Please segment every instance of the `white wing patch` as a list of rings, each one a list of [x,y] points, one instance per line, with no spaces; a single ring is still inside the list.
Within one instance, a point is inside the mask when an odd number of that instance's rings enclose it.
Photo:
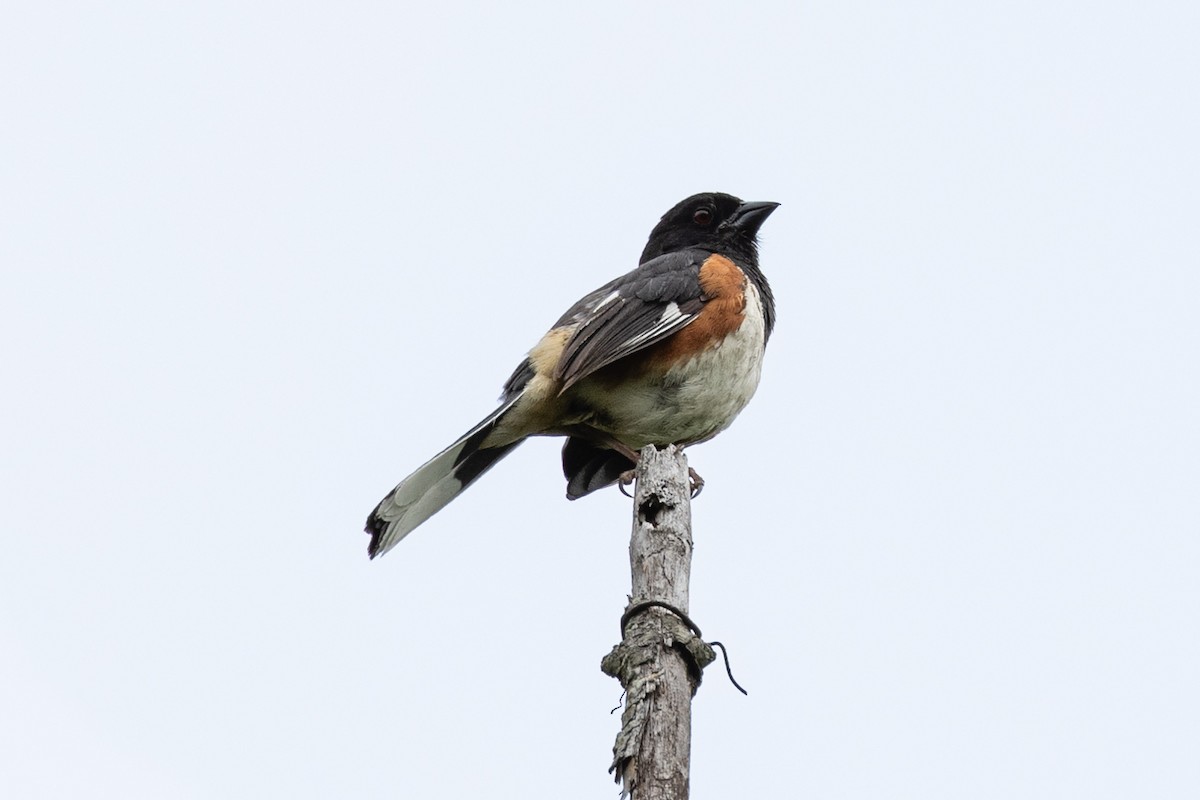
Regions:
[[[622,348],[622,352],[628,352],[637,348],[644,342],[651,340],[658,336],[681,326],[692,315],[685,315],[676,302],[671,301],[664,309],[657,323],[651,327],[624,342]]]
[[[620,297],[620,292],[615,290],[610,293],[610,294],[596,302],[591,309],[593,313],[602,309]]]

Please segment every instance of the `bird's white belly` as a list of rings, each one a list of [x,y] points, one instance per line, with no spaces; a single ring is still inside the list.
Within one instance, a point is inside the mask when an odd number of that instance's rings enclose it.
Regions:
[[[745,315],[742,325],[722,341],[667,372],[666,376],[625,384],[616,395],[588,398],[602,412],[594,424],[616,434],[626,444],[637,450],[646,445],[689,444],[706,440],[728,427],[751,399],[759,384],[765,340],[764,321],[758,296],[752,284],[748,284]]]

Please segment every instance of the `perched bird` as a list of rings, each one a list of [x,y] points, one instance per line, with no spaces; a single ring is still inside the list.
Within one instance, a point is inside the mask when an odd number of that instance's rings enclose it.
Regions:
[[[703,193],[689,197],[670,209],[653,229],[636,268],[587,295],[570,308],[538,342],[505,384],[500,406],[450,446],[406,478],[381,501],[367,520],[370,558],[385,553],[531,435],[567,436],[561,455],[569,499],[575,499],[629,477],[643,446],[688,445],[706,441],[728,427],[748,402],[758,386],[765,345],[774,325],[775,309],[772,293],[757,261],[757,232],[778,203],[744,202],[726,193]],[[704,482],[692,472],[693,489],[697,492]]]

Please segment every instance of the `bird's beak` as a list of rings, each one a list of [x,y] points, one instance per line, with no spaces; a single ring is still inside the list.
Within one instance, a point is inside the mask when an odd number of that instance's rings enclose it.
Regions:
[[[763,223],[767,218],[780,204],[776,202],[745,202],[739,206],[729,223],[731,227],[748,236],[755,236]]]

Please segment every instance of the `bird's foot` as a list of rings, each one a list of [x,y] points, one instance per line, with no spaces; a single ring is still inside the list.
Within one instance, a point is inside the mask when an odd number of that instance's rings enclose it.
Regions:
[[[691,485],[691,495],[692,499],[697,498],[701,493],[705,484],[704,480],[693,468],[689,467],[688,472]]]

